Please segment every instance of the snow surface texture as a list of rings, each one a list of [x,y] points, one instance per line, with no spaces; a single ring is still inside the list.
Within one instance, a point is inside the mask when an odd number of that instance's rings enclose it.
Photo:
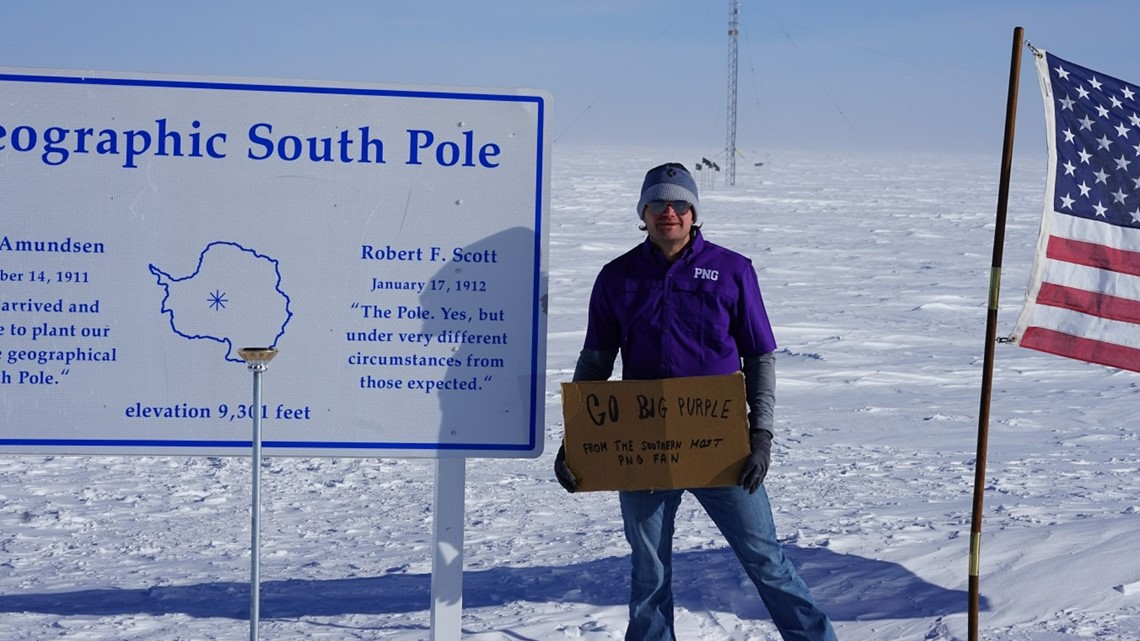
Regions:
[[[784,545],[844,640],[965,640],[969,533],[983,343],[999,169],[997,157],[771,155],[762,167],[741,161],[735,188],[702,184],[700,217],[708,238],[753,258],[778,338],[778,408],[772,470],[766,483]],[[248,637],[250,461],[242,457],[28,457],[0,458],[0,640],[222,640]],[[981,566],[983,638],[991,640],[1140,639],[1140,446],[1135,408],[1140,396],[1140,376],[999,344],[997,351]],[[550,240],[550,291],[545,454],[537,459],[475,459],[467,461],[464,638],[507,641],[621,639],[626,621],[628,558],[615,493],[566,494],[550,472],[562,428],[558,383],[569,380],[584,332],[586,301],[601,265],[641,240],[634,208],[643,171],[662,161],[694,162],[701,154],[555,149]],[[429,635],[433,459],[266,459],[262,480],[262,639],[427,639]],[[691,497],[681,504],[675,541],[677,634],[688,641],[779,638],[763,606],[714,526]],[[1022,300],[1039,218],[1045,161],[1015,164],[1000,312],[1002,334],[1009,331]]]

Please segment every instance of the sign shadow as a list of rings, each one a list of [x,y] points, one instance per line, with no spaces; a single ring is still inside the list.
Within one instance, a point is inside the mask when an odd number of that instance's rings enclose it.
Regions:
[[[432,275],[419,299],[422,323],[420,334],[430,337],[432,354],[448,364],[424,374],[440,407],[440,421],[436,456],[477,456],[517,452],[537,457],[542,451],[542,406],[538,402],[545,385],[545,361],[542,353],[546,312],[544,292],[546,274],[540,272],[539,242],[534,230],[516,226],[458,248],[442,250],[446,262]]]
[[[785,544],[784,549],[812,589],[817,601],[834,621],[936,618],[967,612],[967,592],[931,584],[897,563],[834,552],[825,548],[803,548]],[[35,613],[68,616],[163,615],[178,614],[199,618],[248,619],[249,584],[245,582],[216,582],[128,589],[108,588],[46,593],[0,594],[0,613]],[[582,563],[558,566],[502,567],[464,572],[464,608],[490,608],[522,601],[537,603],[575,603],[588,606],[616,606],[628,602],[628,556],[602,558]],[[263,580],[261,584],[261,618],[396,614],[429,610],[431,601],[431,573],[392,573],[363,578]],[[675,605],[695,610],[711,609],[735,614],[742,619],[766,619],[770,617],[729,549],[678,552],[674,556]],[[988,598],[981,597],[981,611],[990,610]]]

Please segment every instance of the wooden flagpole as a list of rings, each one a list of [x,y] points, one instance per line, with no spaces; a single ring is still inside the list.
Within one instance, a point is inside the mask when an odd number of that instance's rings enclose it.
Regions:
[[[1023,38],[1023,29],[1017,26],[1014,31],[1001,168],[991,272],[978,429],[969,560],[969,618],[968,641],[977,641],[980,597],[979,582],[981,531],[983,512],[990,405],[991,401],[995,345],[997,340],[997,316],[1012,158]]]

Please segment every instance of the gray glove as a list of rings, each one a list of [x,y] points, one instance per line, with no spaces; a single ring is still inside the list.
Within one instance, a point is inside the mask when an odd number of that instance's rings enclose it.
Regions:
[[[554,467],[555,474],[559,483],[567,492],[574,493],[578,488],[578,481],[571,471],[566,461],[565,446],[563,443],[560,447],[556,456]]]
[[[751,453],[745,463],[740,476],[739,485],[750,493],[755,493],[765,478],[769,467],[770,461],[771,442],[773,437],[772,433],[763,429],[752,429],[749,434]]]

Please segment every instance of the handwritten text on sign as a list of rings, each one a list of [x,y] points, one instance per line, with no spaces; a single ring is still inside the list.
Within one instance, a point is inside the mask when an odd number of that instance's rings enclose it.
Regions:
[[[580,490],[628,490],[726,486],[736,484],[744,460],[749,454],[747,412],[742,374],[641,381],[618,381],[563,383],[562,388],[567,463],[578,479]]]

